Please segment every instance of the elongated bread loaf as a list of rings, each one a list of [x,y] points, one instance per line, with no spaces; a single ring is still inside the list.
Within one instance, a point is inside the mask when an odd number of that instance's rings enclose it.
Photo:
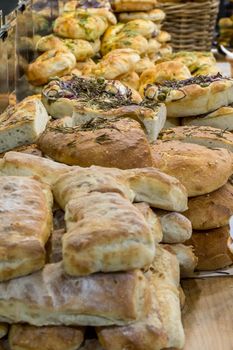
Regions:
[[[125,271],[137,268],[142,268],[153,261],[155,253],[155,241],[149,226],[143,216],[128,200],[123,198],[120,194],[114,193],[92,193],[81,195],[75,198],[66,205],[66,222],[67,232],[63,237],[63,261],[66,272],[71,275],[76,276],[87,275],[96,272]]]
[[[78,328],[63,326],[56,326],[34,327],[36,326],[18,324],[11,327],[9,334],[9,343],[11,350],[37,350],[41,349],[46,350],[74,350],[78,350],[84,339],[84,328]]]
[[[8,107],[4,113],[0,115],[0,153],[10,150],[18,146],[34,143],[42,132],[44,131],[49,119],[48,115],[45,108],[42,103],[39,99],[26,99],[14,106]]]
[[[97,329],[98,337],[105,350],[120,350],[124,349],[149,350],[159,350],[169,347],[182,348],[184,344],[184,333],[181,320],[180,304],[178,286],[179,288],[179,266],[176,257],[160,247],[157,248],[158,253],[152,265],[146,274],[152,291],[152,307],[148,316],[143,320],[128,326],[116,327],[105,327]]]
[[[18,277],[38,270],[44,266],[45,262],[45,246],[50,234],[52,226],[52,212],[51,210],[53,199],[51,192],[48,186],[32,178],[3,176],[0,182],[0,274],[0,281],[7,280],[11,278]]]
[[[100,326],[116,324],[121,325],[127,324],[138,320],[146,316],[151,305],[150,292],[148,282],[141,272],[138,270],[123,273],[103,274],[97,274],[90,276],[78,278],[72,278],[66,275],[61,263],[46,265],[43,270],[27,276],[0,283],[0,319],[9,323],[16,323],[23,322],[38,326],[55,325],[83,325]]]

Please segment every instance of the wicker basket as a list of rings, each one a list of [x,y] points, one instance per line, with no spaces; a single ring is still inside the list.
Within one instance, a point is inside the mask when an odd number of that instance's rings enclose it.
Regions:
[[[195,1],[191,2],[179,3],[165,2],[160,4],[160,8],[166,13],[166,17],[163,29],[171,33],[172,37],[172,46],[174,50],[186,50],[205,51],[209,51],[212,45],[217,16],[219,8],[219,0],[209,0],[207,1],[197,2]]]

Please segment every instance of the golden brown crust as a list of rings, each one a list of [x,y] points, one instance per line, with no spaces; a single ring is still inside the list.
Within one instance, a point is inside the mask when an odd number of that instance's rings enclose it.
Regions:
[[[2,281],[21,276],[31,273],[43,267],[45,263],[45,251],[44,247],[50,235],[52,223],[52,214],[51,209],[53,201],[51,192],[48,186],[39,182],[32,178],[2,176],[0,184],[0,205],[1,209],[0,216],[1,253],[0,256],[0,280]]]
[[[211,193],[204,195],[196,197],[190,198],[188,204],[189,209],[183,213],[192,223],[193,229],[198,230],[205,230],[222,227],[227,225],[231,216],[233,213],[233,187],[229,182],[219,189]]]
[[[62,326],[46,327],[37,327],[29,325],[22,325],[18,324],[11,327],[9,335],[9,343],[12,350],[39,350],[37,349],[49,350],[53,349],[60,350],[75,350],[79,348],[82,343],[84,339],[84,329],[80,327],[81,328],[75,328]]]
[[[159,23],[165,19],[165,12],[159,9],[154,9],[146,12],[136,12],[120,13],[118,17],[120,22],[123,23],[136,19],[142,19],[154,21],[154,22]]]
[[[47,83],[50,78],[57,76],[59,77],[67,74],[71,72],[71,70],[75,67],[76,63],[76,58],[71,52],[67,51],[53,50],[49,50],[38,57],[34,62],[30,64],[28,68],[27,75],[29,82],[34,85],[43,85]]]
[[[223,268],[232,264],[233,260],[233,255],[231,255],[228,249],[227,243],[229,238],[229,227],[227,226],[221,227],[221,228],[203,231],[193,231],[193,234],[190,240],[188,240],[185,244],[194,246],[195,255],[198,257],[198,261],[197,270],[212,270],[219,269]]]
[[[137,121],[127,118],[106,121],[101,124],[101,128],[86,129],[78,128],[72,128],[66,133],[67,128],[62,127],[62,120],[56,121],[49,126],[39,139],[38,144],[43,153],[56,161],[70,165],[78,165],[84,167],[88,167],[92,165],[97,165],[107,167],[116,167],[122,169],[128,169],[138,167],[143,167],[152,166],[153,163],[149,144],[146,138],[145,134],[140,125]]]
[[[157,141],[152,147],[152,151],[154,155],[155,168],[156,166],[162,171],[177,178],[186,187],[189,197],[192,197],[212,192],[224,185],[232,173],[232,157],[230,152],[225,149],[209,149],[206,147],[193,144],[184,143],[177,141]]]
[[[79,325],[102,326],[115,324],[122,325],[128,324],[146,316],[150,308],[151,304],[150,292],[148,283],[141,271],[137,270],[123,273],[105,274],[97,274],[80,278],[71,278],[65,274],[61,264],[47,264],[43,270],[25,277],[18,279],[14,279],[0,284],[0,318],[5,320],[9,323],[18,323],[24,322],[35,326],[58,325],[71,325],[75,326]]]
[[[132,0],[114,0],[111,4],[114,11],[119,12],[125,12],[130,11],[128,12],[141,11],[148,11],[154,9],[157,3],[157,0],[138,0],[140,1]]]

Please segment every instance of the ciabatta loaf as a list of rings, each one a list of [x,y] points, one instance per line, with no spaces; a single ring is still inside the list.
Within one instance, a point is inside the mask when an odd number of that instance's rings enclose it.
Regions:
[[[10,330],[8,339],[11,350],[39,350],[37,349],[49,350],[53,349],[60,350],[78,350],[84,339],[84,329],[80,327],[79,328],[62,326],[57,326],[37,327],[29,325],[18,324],[12,326]]]
[[[45,262],[45,245],[51,232],[52,224],[52,208],[53,198],[51,192],[48,186],[32,178],[6,176],[1,178],[0,185],[0,267],[0,281],[6,280],[28,274],[38,270],[44,266]]]
[[[49,117],[41,101],[35,98],[34,100],[30,99],[26,99],[21,102],[17,105],[8,107],[4,113],[0,115],[0,153],[10,150],[16,147],[28,144],[33,143],[37,140],[40,134],[44,131],[47,124],[49,120]]]
[[[61,263],[46,265],[43,270],[27,276],[1,283],[0,286],[0,319],[12,323],[28,323],[35,326],[58,325],[83,325],[100,326],[116,324],[123,325],[134,322],[145,317],[148,312],[151,305],[150,292],[148,282],[140,270],[122,273],[104,274],[99,274],[78,278],[72,278],[66,275]]]

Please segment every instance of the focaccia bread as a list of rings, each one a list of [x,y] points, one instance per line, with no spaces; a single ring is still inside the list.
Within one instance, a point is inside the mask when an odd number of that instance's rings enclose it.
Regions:
[[[8,107],[0,116],[0,153],[10,150],[18,146],[26,145],[35,142],[38,138],[40,134],[44,131],[49,120],[49,117],[43,105],[39,99],[27,99],[26,99],[17,104],[13,106]]]
[[[51,192],[48,186],[32,178],[3,176],[0,179],[0,234],[1,238],[0,245],[0,281],[7,280],[16,277],[23,276],[38,270],[44,266],[45,262],[45,245],[51,232],[52,224],[52,214],[51,210],[53,199]]]
[[[1,160],[0,158],[0,176],[37,176],[41,178],[43,182],[50,184],[54,183],[60,175],[66,173],[72,168],[64,164],[54,162],[48,159],[33,155],[19,152],[7,152]]]
[[[46,108],[49,114],[55,118],[60,118],[66,116],[72,116],[73,112],[73,108],[77,101],[84,101],[88,102],[94,99],[94,101],[99,99],[108,103],[110,108],[112,100],[114,106],[118,100],[124,101],[125,106],[132,99],[131,103],[135,102],[133,98],[131,90],[123,85],[121,82],[112,80],[108,81],[102,78],[96,79],[88,77],[80,77],[73,75],[67,76],[61,79],[52,80],[43,90],[42,95],[42,101]]]
[[[65,12],[74,11],[79,9],[82,8],[86,9],[87,8],[106,8],[110,10],[111,10],[111,6],[109,1],[107,0],[73,0],[66,2],[64,5],[63,11]]]
[[[123,325],[134,322],[146,316],[151,306],[150,291],[148,282],[141,271],[137,270],[129,272],[109,274],[99,274],[78,278],[72,278],[66,275],[62,267],[62,263],[46,265],[43,270],[25,277],[18,279],[14,279],[0,284],[0,319],[12,323],[28,323],[35,326],[60,325],[81,325],[100,326],[116,324]]]
[[[189,239],[191,237],[192,233],[192,225],[189,219],[188,219],[183,215],[179,213],[175,212],[170,212],[162,210],[156,209],[154,209],[155,214],[159,217],[161,224],[162,227],[163,239],[162,238],[163,243],[182,243]]]
[[[229,182],[214,192],[208,194],[188,199],[188,210],[183,213],[192,223],[193,230],[207,230],[224,226],[228,225],[230,217],[233,215],[233,185]]]
[[[43,85],[47,83],[51,78],[63,76],[70,73],[73,68],[75,68],[76,63],[76,59],[72,52],[70,52],[67,50],[60,50],[52,49],[45,52],[41,55],[33,62],[28,66],[27,75],[29,82],[33,85],[37,86]]]
[[[232,173],[232,157],[230,152],[225,149],[210,149],[206,147],[195,144],[190,144],[177,141],[164,140],[162,141],[158,141],[152,145],[152,150],[154,158],[154,166],[166,173],[177,178],[186,187],[189,197],[199,196],[216,190],[226,184]]]
[[[167,117],[181,117],[194,116],[211,112],[219,108],[233,103],[233,79],[221,76],[221,73],[214,76],[203,76],[193,77],[189,79],[177,81],[169,81],[163,82],[163,84],[156,87],[157,91],[153,98],[159,101],[165,101],[167,109]],[[144,94],[147,96],[147,90],[152,88],[149,84]]]
[[[139,1],[133,0],[113,0],[111,3],[112,7],[115,12],[125,12],[130,11],[128,12],[144,11],[148,11],[154,9],[157,3],[157,0],[137,0]]]
[[[63,262],[65,271],[72,276],[82,276],[97,272],[125,271],[144,267],[151,263],[155,254],[155,240],[149,226],[143,216],[128,200],[123,198],[120,194],[114,193],[87,193],[76,197],[67,203],[65,216],[67,232],[63,237]]]
[[[134,204],[137,209],[141,212],[150,228],[151,231],[153,235],[154,239],[156,243],[160,243],[162,241],[163,237],[162,226],[160,220],[153,210],[150,207],[147,203],[140,202],[142,203],[136,203]]]
[[[106,350],[120,350],[124,349],[151,350],[159,350],[172,347],[181,349],[184,345],[184,333],[181,320],[180,303],[178,287],[179,285],[179,265],[176,257],[160,247],[158,247],[158,254],[150,268],[146,274],[151,287],[152,299],[152,307],[147,318],[143,320],[128,326],[118,327],[107,327],[96,329],[100,342]]]
[[[128,118],[105,118],[99,117],[79,126],[73,127],[66,126],[66,122],[67,118],[57,120],[49,125],[38,141],[38,145],[44,154],[56,161],[70,165],[78,165],[82,167],[87,167],[94,165],[109,167],[114,167],[122,169],[140,168],[154,165],[153,163],[150,146],[145,134],[140,124],[135,120]]]
[[[167,250],[171,253],[175,254],[179,262],[180,268],[180,272],[181,278],[192,276],[193,273],[198,263],[198,259],[194,253],[194,250],[192,246],[187,246],[183,244],[165,244],[164,243],[163,248]]]
[[[215,149],[218,148],[225,148],[232,152],[233,152],[233,137],[232,133],[228,131],[215,128],[208,126],[179,126],[181,127],[172,128],[161,131],[160,138],[165,141],[170,140],[178,140],[187,143],[191,143],[198,144],[202,146],[206,146],[206,147]]]
[[[214,270],[223,268],[232,265],[233,261],[233,256],[230,252],[228,248],[229,237],[230,233],[229,226],[226,226],[215,229],[209,230],[196,231],[194,230],[191,238],[184,244],[193,246],[195,254],[198,258],[197,270]]]
[[[123,23],[128,22],[135,19],[139,19],[150,20],[156,23],[161,23],[165,18],[165,12],[160,9],[154,9],[146,12],[142,12],[140,11],[134,12],[120,13],[118,17],[120,22]]]
[[[199,126],[209,126],[214,128],[218,128],[224,130],[233,131],[233,107],[231,106],[225,106],[227,107],[222,107],[213,112],[206,114],[194,117],[190,117],[182,119],[182,125],[183,125],[192,126],[190,125]]]
[[[37,327],[29,325],[20,324],[16,325],[12,325],[10,330],[8,339],[11,350],[39,350],[37,349],[49,350],[53,349],[60,350],[77,350],[83,342],[84,338],[84,328],[78,327],[80,328],[61,326],[57,326]]]

